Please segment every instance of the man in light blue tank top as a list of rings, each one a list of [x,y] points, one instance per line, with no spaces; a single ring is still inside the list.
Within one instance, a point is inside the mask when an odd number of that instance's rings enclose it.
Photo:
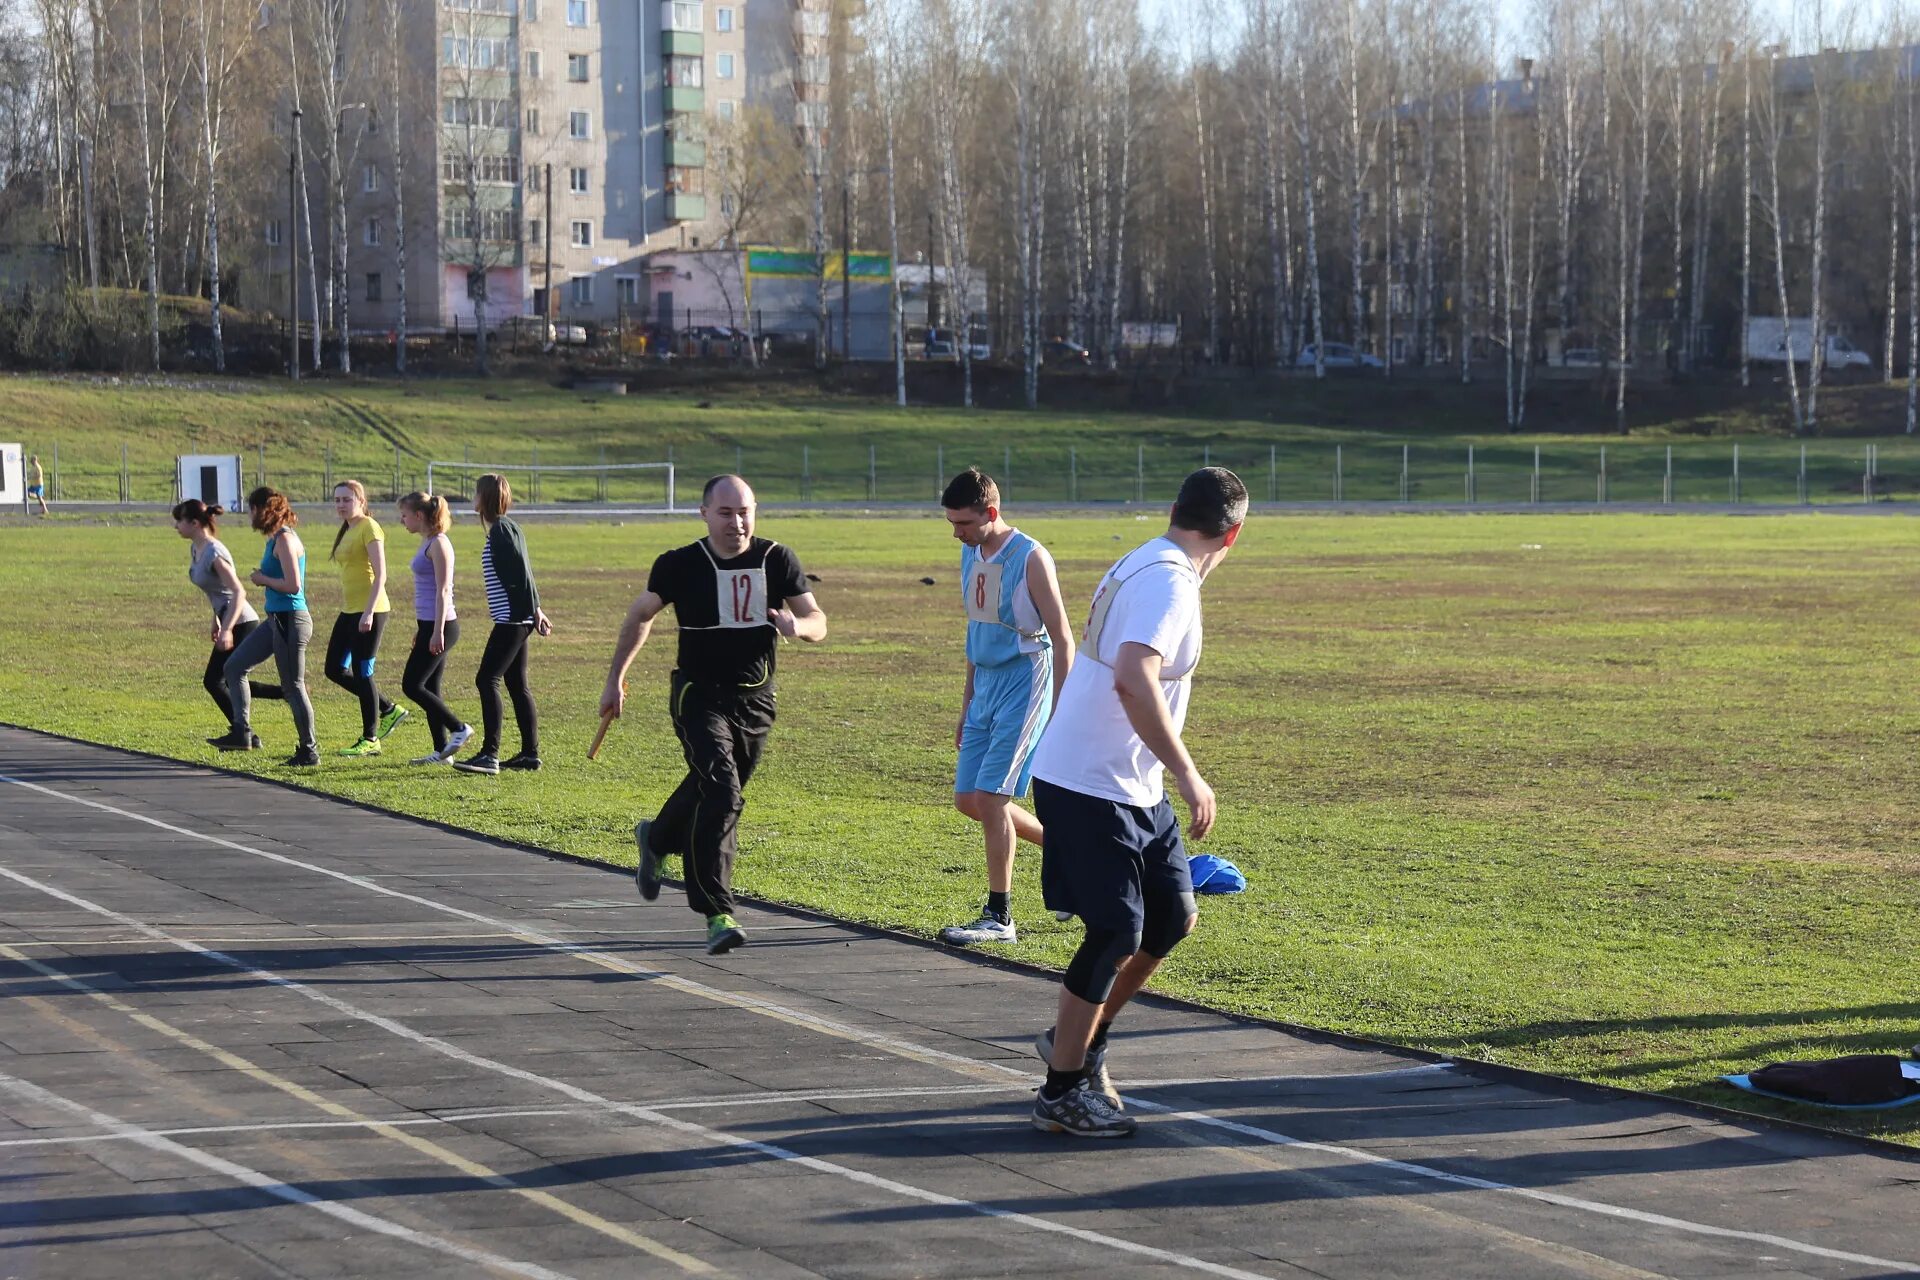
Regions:
[[[1052,558],[1039,543],[1004,522],[996,482],[973,467],[953,479],[941,499],[954,537],[961,542],[962,607],[967,620],[964,704],[957,732],[956,808],[983,825],[989,893],[978,920],[942,929],[941,940],[958,945],[1017,940],[1010,903],[1016,840],[1041,845],[1044,831],[1035,817],[1012,801],[1027,794],[1033,753],[1073,661],[1074,648]]]

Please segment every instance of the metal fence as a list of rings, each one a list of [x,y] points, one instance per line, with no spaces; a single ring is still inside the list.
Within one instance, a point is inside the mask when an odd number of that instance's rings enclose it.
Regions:
[[[1168,501],[1183,477],[1198,465],[1226,465],[1242,475],[1255,501],[1452,506],[1604,504],[1777,506],[1855,504],[1920,497],[1920,442],[1752,441],[1742,443],[1477,445],[1225,441],[1195,445],[1090,435],[1077,442],[900,438],[678,445],[652,450],[529,448],[520,461],[501,457],[526,501],[643,506],[663,503],[665,480],[661,472],[561,471],[562,467],[670,461],[689,495],[711,474],[734,470],[752,479],[762,502],[931,502],[956,470],[976,464],[994,476],[1011,504],[1161,502]],[[427,485],[426,458],[405,451],[309,449],[259,442],[242,452],[244,483],[273,485],[298,501],[324,501],[337,479],[357,477],[377,501]],[[103,505],[172,502],[177,495],[174,459],[144,444],[74,449],[54,441],[28,442],[46,466],[51,501]],[[471,473],[456,471],[445,479],[453,499],[465,499]]]

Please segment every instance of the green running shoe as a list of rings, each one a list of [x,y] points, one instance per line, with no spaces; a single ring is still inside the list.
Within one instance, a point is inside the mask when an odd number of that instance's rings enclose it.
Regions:
[[[337,754],[342,757],[349,757],[354,758],[376,756],[381,754],[383,749],[381,743],[377,739],[369,738],[362,738],[349,747],[341,749]]]
[[[408,711],[396,703],[383,715],[379,718],[375,739],[383,739],[402,723],[409,715]]]
[[[722,913],[708,917],[707,943],[706,949],[709,954],[720,955],[732,950],[747,942],[747,936],[731,915]]]

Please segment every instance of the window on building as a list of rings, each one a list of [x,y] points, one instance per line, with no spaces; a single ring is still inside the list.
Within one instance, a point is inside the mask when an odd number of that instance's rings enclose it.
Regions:
[[[382,300],[382,277],[380,273],[367,273],[365,277],[365,300],[369,302],[377,302]]]
[[[571,111],[569,115],[569,137],[578,140],[586,140],[592,137],[590,113],[586,111]]]
[[[538,0],[525,0],[524,7],[524,20],[530,23],[538,21],[540,5]]]
[[[639,303],[639,279],[633,276],[616,276],[615,281],[617,303],[624,308],[636,307]]]
[[[691,0],[663,0],[661,7],[661,24],[663,30],[670,31],[701,32],[701,5]]]
[[[527,133],[532,136],[539,136],[541,132],[541,122],[539,108],[531,107],[526,110],[526,123],[525,128]]]
[[[590,248],[593,244],[593,227],[590,220],[573,220],[570,225],[571,229],[570,243],[574,248]]]
[[[577,307],[592,306],[594,299],[594,278],[590,276],[575,276],[570,279],[570,303]]]
[[[378,246],[381,242],[381,222],[379,218],[370,217],[365,220],[363,232],[363,242],[368,246]]]
[[[587,0],[567,0],[567,25],[575,27],[585,27],[588,23],[588,9]]]
[[[723,121],[733,121],[736,116],[736,103],[732,100],[721,99],[716,101],[715,105],[717,118]]]
[[[735,203],[732,195],[723,193],[720,198],[719,205],[720,211],[723,216],[732,216],[735,210]]]
[[[735,55],[731,53],[718,53],[716,57],[716,77],[721,80],[732,80],[735,76]]]
[[[583,54],[568,54],[568,78],[569,82],[584,83],[589,80],[589,55]]]
[[[719,33],[732,33],[735,29],[735,10],[730,7],[717,7],[715,11],[715,31]]]
[[[581,167],[569,167],[569,190],[571,194],[583,195],[588,193],[588,169]]]
[[[539,79],[542,75],[542,56],[540,51],[528,51],[525,56],[526,60],[526,74],[531,79]]]
[[[283,223],[277,219],[266,222],[264,230],[266,245],[277,247],[283,243]]]
[[[537,248],[544,246],[544,225],[542,219],[530,219],[527,224],[527,231],[526,235],[528,244]]]
[[[542,171],[538,165],[526,169],[526,189],[529,194],[540,194],[542,189]]]
[[[380,177],[377,165],[368,164],[363,167],[363,192],[371,193],[380,190]]]
[[[672,87],[696,88],[703,86],[703,61],[700,57],[682,56],[674,56],[667,60],[667,84]]]
[[[512,242],[519,232],[519,223],[511,208],[484,208],[477,211],[477,218],[469,216],[474,212],[466,204],[462,203],[449,209],[442,223],[443,238],[450,240],[478,239],[490,241]]]
[[[442,157],[442,181],[449,183],[464,183],[470,175],[475,182],[486,184],[513,184],[519,180],[519,162],[516,156],[497,154],[482,154],[470,156],[460,152],[449,152]]]
[[[478,98],[450,97],[443,100],[442,120],[444,124],[507,128],[511,126],[514,118],[511,100],[502,98]]]
[[[511,68],[515,60],[514,41],[509,37],[472,37],[447,35],[442,38],[442,66],[490,70]]]

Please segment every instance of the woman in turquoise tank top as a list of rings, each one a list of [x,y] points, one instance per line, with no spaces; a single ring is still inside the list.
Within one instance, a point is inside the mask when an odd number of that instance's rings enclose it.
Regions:
[[[256,741],[250,722],[251,701],[246,673],[272,656],[278,669],[283,696],[293,716],[300,745],[286,764],[306,768],[319,764],[312,709],[304,678],[306,649],[313,633],[304,593],[306,562],[304,546],[294,528],[299,520],[284,495],[262,485],[248,496],[252,527],[267,537],[260,566],[249,578],[265,590],[265,624],[252,632],[227,661],[225,675],[234,718],[229,734],[210,742],[222,751],[250,750]]]

